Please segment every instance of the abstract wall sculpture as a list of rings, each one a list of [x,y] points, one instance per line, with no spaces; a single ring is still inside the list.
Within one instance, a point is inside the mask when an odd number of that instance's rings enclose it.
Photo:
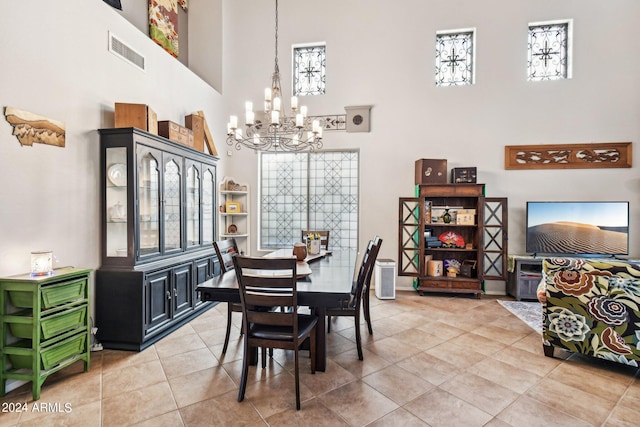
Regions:
[[[615,143],[562,144],[556,145],[535,145],[505,146],[505,169],[573,169],[596,168],[632,168],[632,142],[619,142]]]
[[[13,133],[22,145],[32,146],[33,143],[39,143],[61,147],[65,147],[65,124],[61,122],[11,107],[5,107],[4,113],[7,120],[14,128]]]
[[[178,0],[149,0],[149,35],[152,40],[173,56],[177,58],[179,54],[178,35]]]

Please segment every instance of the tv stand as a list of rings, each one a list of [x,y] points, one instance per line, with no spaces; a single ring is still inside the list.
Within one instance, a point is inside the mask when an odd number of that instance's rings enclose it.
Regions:
[[[507,283],[507,294],[512,296],[518,300],[537,300],[537,288],[542,277],[542,265],[543,257],[516,255],[509,255],[509,271]]]

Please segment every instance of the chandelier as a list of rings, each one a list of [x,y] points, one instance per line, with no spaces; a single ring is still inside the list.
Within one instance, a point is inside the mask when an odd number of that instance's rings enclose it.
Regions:
[[[245,103],[245,131],[238,125],[238,116],[231,115],[227,128],[227,144],[240,150],[242,146],[258,151],[314,151],[322,148],[322,127],[318,120],[312,120],[308,115],[306,106],[298,106],[298,98],[292,95],[290,104],[291,112],[288,116],[283,113],[282,98],[278,60],[278,0],[275,0],[275,63],[271,81],[271,87],[264,90],[264,111],[254,112],[253,103],[249,101]]]

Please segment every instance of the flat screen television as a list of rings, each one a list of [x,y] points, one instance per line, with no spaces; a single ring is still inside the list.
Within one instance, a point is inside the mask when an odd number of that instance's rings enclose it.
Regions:
[[[629,202],[621,201],[528,201],[526,212],[526,252],[535,255],[565,255],[606,256],[629,255]]]

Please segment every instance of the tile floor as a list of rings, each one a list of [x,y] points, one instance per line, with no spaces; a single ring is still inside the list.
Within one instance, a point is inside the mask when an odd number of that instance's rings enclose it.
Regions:
[[[83,374],[81,362],[47,379],[39,402],[47,405],[34,408],[28,383],[1,399],[0,426],[176,426],[293,425],[316,426],[571,426],[637,426],[640,419],[640,382],[637,370],[563,353],[554,359],[543,356],[540,336],[498,304],[495,297],[472,298],[435,296],[420,297],[411,292],[399,292],[395,301],[371,299],[374,335],[370,337],[364,327],[364,362],[357,361],[352,320],[344,318],[336,319],[328,343],[328,371],[310,375],[308,359],[303,351],[301,378],[302,409],[296,412],[291,355],[277,350],[265,369],[251,367],[245,402],[236,402],[242,355],[239,334],[240,315],[234,314],[235,328],[227,355],[222,358],[226,305],[217,306],[140,354],[107,350],[93,353],[91,371]],[[16,412],[16,404],[26,405],[26,412]]]

